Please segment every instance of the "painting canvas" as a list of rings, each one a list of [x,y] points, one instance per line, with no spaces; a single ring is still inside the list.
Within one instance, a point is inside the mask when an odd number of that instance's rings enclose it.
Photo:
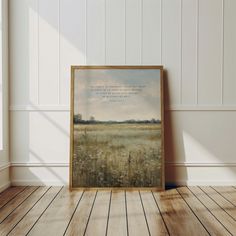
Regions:
[[[162,189],[164,185],[163,160],[164,156],[163,149],[163,105],[162,72],[163,70],[161,66],[73,66],[71,71],[72,75],[71,88],[71,149],[70,172],[70,184],[71,188],[96,187],[109,188],[113,187],[132,188],[150,187]]]

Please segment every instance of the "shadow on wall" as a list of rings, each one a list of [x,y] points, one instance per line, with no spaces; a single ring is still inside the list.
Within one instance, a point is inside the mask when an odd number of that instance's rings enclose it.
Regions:
[[[174,163],[176,162],[177,158],[175,155],[176,153],[176,147],[174,137],[176,137],[176,134],[174,133],[173,124],[173,119],[172,114],[173,114],[170,110],[169,112],[170,100],[168,74],[168,70],[164,70],[163,76],[164,86],[164,114],[165,118],[164,123],[164,142],[165,146],[164,150],[165,156],[165,177],[167,188],[175,187],[175,181],[179,178],[179,174],[177,169]],[[181,173],[181,177],[184,181],[188,179],[186,168],[182,168]],[[179,137],[181,141],[181,145],[183,145],[183,138]]]

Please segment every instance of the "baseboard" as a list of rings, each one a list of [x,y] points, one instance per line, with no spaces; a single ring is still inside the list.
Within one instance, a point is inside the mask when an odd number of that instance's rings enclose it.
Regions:
[[[12,186],[67,186],[69,185],[65,185],[65,183],[57,181],[43,181],[45,180],[39,181],[23,180],[12,180],[11,183]]]
[[[166,188],[180,187],[183,186],[236,186],[236,180],[230,181],[197,181],[179,180],[181,181],[170,182],[166,182],[165,187],[166,185]]]
[[[4,191],[6,189],[11,186],[10,177],[9,171],[10,167],[10,163],[3,163],[5,164],[1,164],[0,167],[0,192]]]
[[[236,186],[236,181],[205,181],[207,182],[201,181],[188,181],[182,180],[184,181],[168,182],[165,184],[166,188],[166,189],[171,188],[185,186]],[[69,186],[64,184],[66,183],[60,182],[54,182],[40,181],[20,180],[12,180],[10,184],[10,182],[2,186],[0,186],[0,192],[4,191],[6,189],[11,186]]]
[[[236,163],[235,162],[229,163],[202,163],[184,162],[166,162],[165,165],[166,167],[170,166],[177,167],[236,167]],[[22,162],[11,162],[11,164],[5,164],[7,165],[3,167],[6,168],[10,166],[13,167],[69,167],[69,163],[65,162],[66,163],[40,163]],[[1,167],[0,165],[0,169],[1,171]]]
[[[5,190],[11,186],[11,182],[9,180],[8,182],[0,186],[0,192],[4,191]]]
[[[236,185],[236,167],[235,163],[166,163],[166,169],[165,173],[166,179],[166,186],[196,186],[198,185],[205,186],[209,185],[214,186],[229,186]],[[11,180],[12,184],[17,186],[21,185],[26,186],[26,185],[49,186],[68,186],[69,178],[69,163],[11,163]]]

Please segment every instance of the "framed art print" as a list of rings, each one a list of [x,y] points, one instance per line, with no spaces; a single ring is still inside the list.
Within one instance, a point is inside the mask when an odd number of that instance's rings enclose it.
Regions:
[[[70,172],[70,185],[71,189],[80,188],[114,188],[118,187],[123,188],[147,188],[164,189],[164,134],[163,111],[163,70],[162,66],[72,66],[71,73],[71,145]]]

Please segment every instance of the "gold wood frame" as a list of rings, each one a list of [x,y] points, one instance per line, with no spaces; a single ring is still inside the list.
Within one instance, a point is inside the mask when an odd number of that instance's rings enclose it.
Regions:
[[[164,139],[164,97],[163,70],[163,66],[157,65],[159,66],[151,66],[153,65],[147,66],[86,66],[82,65],[80,66],[74,65],[72,66],[71,67],[71,85],[70,108],[70,158],[69,181],[69,189],[72,190],[118,190],[116,189],[123,190],[145,190],[160,191],[165,189],[165,176],[164,171],[165,167],[164,162],[165,164]],[[74,123],[73,119],[74,115],[74,80],[75,70],[79,70],[88,69],[159,69],[160,71],[160,79],[161,101],[161,119],[162,123],[161,128],[161,146],[162,152],[161,173],[161,187],[73,187],[72,184],[72,160],[74,149]]]

